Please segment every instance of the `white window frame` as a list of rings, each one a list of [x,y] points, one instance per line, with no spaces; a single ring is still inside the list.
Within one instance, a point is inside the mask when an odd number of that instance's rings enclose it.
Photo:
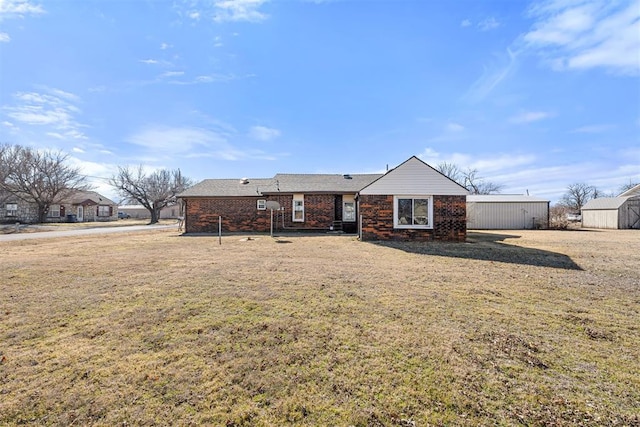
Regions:
[[[292,222],[304,222],[305,220],[304,194],[294,194],[292,204]],[[296,218],[296,213],[301,212],[300,218]]]
[[[17,203],[6,203],[5,206],[5,216],[8,217],[17,217],[18,205]]]
[[[98,208],[98,217],[108,217],[110,216],[109,211],[110,213],[110,206],[106,205],[99,205]],[[106,213],[104,212],[102,211],[106,211]]]
[[[57,205],[50,205],[47,213],[47,217],[50,218],[59,218],[60,216],[60,205],[56,204]]]
[[[350,200],[348,201],[343,201],[343,222],[355,222],[356,220],[356,204],[354,200]],[[350,205],[353,205],[353,209],[352,213],[353,217],[351,218],[347,218],[346,214],[347,214],[346,206],[350,204]]]
[[[433,196],[427,195],[403,195],[401,196],[394,196],[394,205],[393,214],[394,228],[401,229],[433,229]],[[398,202],[403,199],[412,199],[412,223],[414,219],[413,211],[415,200],[419,199],[428,201],[427,214],[427,224],[399,224],[399,213]]]
[[[266,200],[264,199],[258,199],[257,202],[257,210],[266,210]]]

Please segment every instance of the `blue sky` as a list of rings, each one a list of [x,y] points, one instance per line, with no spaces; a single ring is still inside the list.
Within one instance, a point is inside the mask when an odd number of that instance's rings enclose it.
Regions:
[[[415,155],[434,166],[444,161],[478,169],[480,176],[504,186],[503,193],[526,193],[558,201],[570,183],[585,182],[611,193],[628,181],[640,182],[640,0],[463,1],[319,0],[150,0],[74,1],[0,0],[0,141],[63,150],[90,177],[110,177],[119,166],[143,164],[146,168],[178,168],[196,181],[207,178],[270,177],[277,173],[379,173]],[[104,180],[92,179],[98,190],[117,199]]]

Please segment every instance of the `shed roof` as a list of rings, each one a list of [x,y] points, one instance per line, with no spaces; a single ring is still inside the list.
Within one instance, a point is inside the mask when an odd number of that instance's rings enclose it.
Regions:
[[[582,210],[612,210],[620,208],[630,197],[612,197],[608,198],[598,198],[590,200],[582,207]]]
[[[467,202],[473,202],[480,203],[478,202],[495,203],[548,203],[549,200],[537,197],[525,195],[513,194],[493,194],[489,195],[467,195]]]

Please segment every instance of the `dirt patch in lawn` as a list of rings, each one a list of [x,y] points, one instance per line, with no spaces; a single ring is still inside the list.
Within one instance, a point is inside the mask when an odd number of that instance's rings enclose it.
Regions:
[[[185,237],[170,229],[151,232],[0,243],[0,424],[81,425],[342,425],[346,426],[507,425],[637,425],[640,421],[640,233],[633,231],[570,232],[566,231],[470,232],[468,243],[387,244],[362,242],[347,236],[225,236],[219,246],[217,236]]]

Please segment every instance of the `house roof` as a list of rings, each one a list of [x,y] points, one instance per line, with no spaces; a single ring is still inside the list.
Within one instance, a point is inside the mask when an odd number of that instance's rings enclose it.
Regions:
[[[115,202],[98,193],[94,191],[75,191],[66,199],[69,203],[77,205],[115,205]]]
[[[640,184],[637,185],[625,191],[618,196],[619,197],[636,196],[640,196]]]
[[[415,156],[413,156],[398,166],[392,169],[362,189],[359,194],[376,195],[394,194],[398,195],[405,194],[409,195],[414,194],[447,195],[468,195],[469,191],[458,183],[446,176],[423,161]]]
[[[277,174],[273,178],[263,179],[206,179],[179,194],[178,197],[217,197],[258,196],[266,194],[291,193],[330,193],[334,194],[347,193],[355,193],[379,177],[381,174],[355,174],[351,175],[329,174]]]
[[[541,202],[548,203],[549,200],[537,197],[525,195],[509,194],[494,194],[490,195],[467,195],[467,202],[488,202],[497,203],[501,202],[506,203],[520,203],[537,202]]]
[[[178,197],[214,197],[247,196],[257,196],[262,194],[262,191],[268,188],[275,189],[275,183],[273,179],[256,179],[251,178],[247,179],[206,179],[179,194]]]
[[[383,175],[381,174],[348,174],[344,175],[336,174],[278,174],[274,177],[276,188],[276,192],[295,193],[355,193]]]
[[[600,210],[617,209],[621,207],[630,197],[610,197],[608,198],[598,198],[590,200],[582,207],[582,210]]]

